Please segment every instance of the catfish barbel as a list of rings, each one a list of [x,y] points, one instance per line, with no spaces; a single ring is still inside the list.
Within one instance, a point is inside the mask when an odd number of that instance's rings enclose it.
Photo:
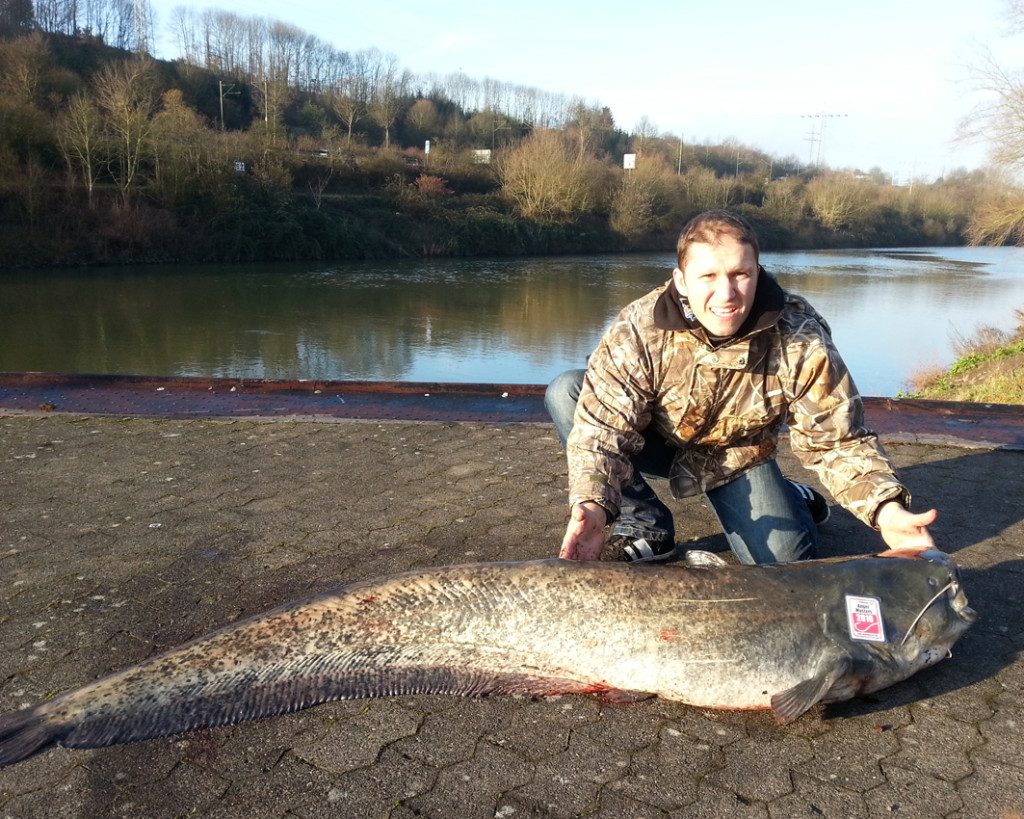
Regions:
[[[96,748],[290,712],[332,700],[423,693],[467,695],[597,693],[614,698],[653,695],[706,708],[737,709],[771,708],[780,722],[792,721],[816,703],[844,700],[889,686],[940,660],[976,618],[961,587],[957,569],[949,557],[932,549],[920,558],[880,557],[843,558],[770,566],[691,565],[647,565],[555,560],[470,564],[419,570],[358,582],[254,616],[44,702],[0,718],[0,768],[53,747]]]

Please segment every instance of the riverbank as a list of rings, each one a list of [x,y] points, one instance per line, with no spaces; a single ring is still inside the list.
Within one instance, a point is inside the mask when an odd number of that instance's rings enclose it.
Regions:
[[[947,401],[1006,404],[1024,404],[1024,310],[1017,310],[1018,327],[1012,335],[994,328],[982,328],[971,338],[960,342],[957,346],[960,356],[948,371],[932,371],[922,373],[912,378],[913,398]]]
[[[674,205],[671,213],[642,230],[625,233],[616,229],[608,212],[595,212],[558,219],[524,218],[492,178],[488,192],[429,196],[418,193],[419,172],[394,161],[392,181],[367,193],[336,192],[315,196],[301,190],[271,189],[252,177],[227,178],[214,196],[197,195],[185,203],[162,203],[141,195],[126,204],[111,190],[97,189],[89,200],[80,192],[63,193],[52,187],[36,192],[46,206],[37,208],[31,220],[23,220],[0,190],[0,213],[11,216],[0,224],[0,269],[110,265],[236,263],[605,254],[642,251],[669,252],[674,248],[679,228],[702,208],[683,202]],[[877,220],[855,230],[826,228],[810,219],[786,222],[769,209],[737,202],[730,205],[756,225],[764,251],[781,250],[962,245],[961,233],[936,231],[932,222],[918,218]],[[353,173],[348,185],[359,189],[381,184]]]

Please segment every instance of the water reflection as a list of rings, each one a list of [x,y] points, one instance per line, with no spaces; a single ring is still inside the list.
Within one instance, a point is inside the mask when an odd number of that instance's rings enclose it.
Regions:
[[[0,276],[0,366],[1,370],[281,378],[543,383],[568,366],[580,366],[613,316],[625,303],[667,279],[674,264],[671,253],[600,258],[580,257],[356,263],[336,266],[282,265],[15,272]],[[1014,307],[1024,307],[1024,251],[1016,249],[958,248],[929,250],[766,253],[762,261],[785,285],[805,295],[827,319],[863,393],[894,396],[910,373],[926,365],[946,365],[953,359],[952,336],[970,334],[981,323],[1012,329]]]
[[[777,254],[772,257],[773,267],[786,287],[805,295],[830,322],[837,343],[864,394],[895,395],[915,372],[948,366],[956,359],[956,339],[970,336],[983,324],[1012,331],[1016,326],[1014,308],[1024,308],[1024,250],[1013,248],[945,248],[932,250],[858,251]]]

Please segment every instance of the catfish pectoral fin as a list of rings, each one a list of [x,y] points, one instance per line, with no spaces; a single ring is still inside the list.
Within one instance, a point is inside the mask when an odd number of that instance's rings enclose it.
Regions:
[[[804,713],[823,698],[833,685],[852,668],[852,662],[847,656],[839,661],[835,667],[816,676],[801,682],[791,688],[771,696],[771,708],[778,722],[784,724],[791,722]]]

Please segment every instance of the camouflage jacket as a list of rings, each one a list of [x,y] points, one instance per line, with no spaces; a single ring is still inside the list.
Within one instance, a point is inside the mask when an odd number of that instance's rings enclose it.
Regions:
[[[833,342],[826,322],[805,300],[784,291],[768,276],[765,286],[776,290],[777,308],[762,325],[714,348],[699,326],[664,330],[665,320],[655,321],[656,306],[671,282],[630,304],[618,315],[590,358],[567,447],[570,503],[595,500],[614,518],[619,515],[620,488],[631,476],[630,456],[644,445],[640,432],[650,426],[677,449],[668,477],[674,497],[685,497],[716,488],[774,457],[782,424],[788,423],[792,450],[804,466],[814,470],[836,500],[868,525],[874,526],[878,507],[893,498],[909,506],[909,496],[873,432],[865,427],[862,400]]]

